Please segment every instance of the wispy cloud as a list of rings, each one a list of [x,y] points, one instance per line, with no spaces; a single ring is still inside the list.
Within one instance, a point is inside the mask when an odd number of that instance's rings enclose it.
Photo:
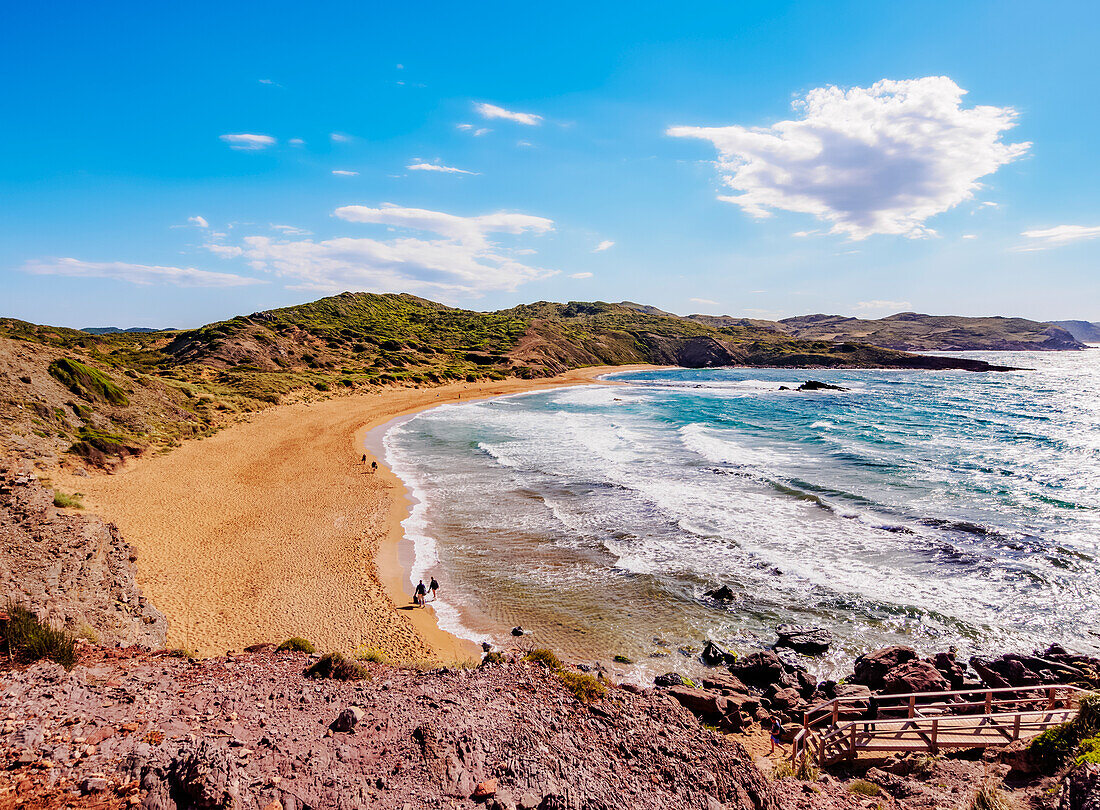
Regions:
[[[592,252],[602,252],[607,250],[614,246],[615,242],[611,240],[603,240],[594,247]]]
[[[192,216],[187,219],[188,223],[204,229],[209,228],[208,220],[201,216]]]
[[[294,235],[310,235],[311,231],[295,226],[283,224],[278,224],[272,223],[269,227],[282,233],[289,236]]]
[[[569,278],[574,279],[587,279],[593,277],[593,273],[589,272],[579,272],[570,275]]]
[[[1020,234],[1032,242],[1021,246],[1015,249],[1021,251],[1035,251],[1048,249],[1100,237],[1100,226],[1061,225],[1048,228],[1024,231]]]
[[[720,302],[714,301],[709,299],[701,298],[693,298],[689,298],[690,302],[706,306],[721,306]]]
[[[353,140],[352,136],[338,132],[332,132],[330,136],[331,141],[335,143],[345,143],[350,142]]]
[[[306,142],[300,138],[293,138],[288,140],[288,144],[294,146],[303,146]]]
[[[419,162],[415,161],[409,164],[406,168],[411,171],[424,171],[454,174],[476,175],[480,173],[458,168],[444,165],[437,163]]]
[[[232,148],[238,150],[253,151],[265,149],[273,145],[277,142],[275,138],[269,135],[248,133],[228,133],[220,136],[221,140],[226,143]]]
[[[863,312],[887,312],[892,314],[898,312],[910,310],[912,306],[910,302],[906,301],[874,300],[868,301],[861,301],[857,303],[854,308],[858,311]]]
[[[981,178],[1027,153],[1030,143],[1003,143],[1001,134],[1015,124],[1016,112],[1010,108],[989,106],[962,107],[963,90],[949,78],[941,76],[899,81],[882,80],[867,88],[844,89],[834,86],[815,89],[792,104],[799,117],[766,127],[710,127],[680,126],[669,128],[668,135],[709,140],[720,154],[717,164],[723,182],[738,194],[718,198],[738,205],[752,217],[767,217],[777,210],[807,213],[831,224],[831,231],[858,240],[877,233],[919,237],[933,233],[924,222],[974,196]]]
[[[328,292],[349,289],[380,291],[408,290],[448,297],[479,295],[490,290],[512,291],[528,281],[549,277],[558,271],[522,264],[492,237],[496,234],[537,234],[553,231],[554,221],[541,217],[512,213],[499,213],[468,217],[430,210],[408,208],[387,204],[377,208],[356,205],[337,208],[333,215],[346,222],[389,226],[419,233],[382,239],[363,237],[343,237],[320,241],[301,239],[248,236],[242,242],[243,255],[255,269],[267,271],[292,282],[295,289]]]
[[[460,131],[468,132],[473,135],[479,137],[489,133],[493,130],[482,127],[475,127],[474,125],[467,123],[461,123],[455,126]]]
[[[224,273],[169,266],[155,266],[117,262],[87,262],[72,258],[33,261],[24,266],[23,271],[39,275],[56,275],[72,277],[113,279],[140,285],[167,284],[183,287],[233,287],[266,283],[259,279]]]
[[[474,110],[485,119],[502,119],[529,126],[539,126],[543,121],[543,116],[531,113],[516,112],[488,103],[480,102],[474,104]]]
[[[338,169],[336,170],[332,170],[332,175],[343,176],[358,176],[360,172],[356,171]]]

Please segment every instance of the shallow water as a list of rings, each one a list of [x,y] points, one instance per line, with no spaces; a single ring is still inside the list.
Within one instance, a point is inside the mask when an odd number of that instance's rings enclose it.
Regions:
[[[419,500],[405,528],[417,547],[412,581],[435,574],[443,585],[437,612],[446,630],[503,644],[516,624],[534,630],[533,640],[575,659],[609,660],[617,653],[636,660],[642,670],[692,669],[690,654],[711,637],[744,652],[773,642],[775,623],[827,625],[838,639],[833,651],[808,663],[822,675],[849,666],[852,655],[885,643],[907,643],[929,651],[956,645],[963,653],[1028,649],[1055,640],[1087,652],[1100,649],[1100,491],[1100,350],[1074,353],[974,353],[965,355],[1036,370],[1006,373],[729,369],[640,372],[611,375],[628,385],[577,387],[436,408],[397,426],[384,437],[388,460]],[[810,377],[847,387],[847,392],[779,392]],[[737,598],[726,605],[702,595],[719,584],[729,584]]]

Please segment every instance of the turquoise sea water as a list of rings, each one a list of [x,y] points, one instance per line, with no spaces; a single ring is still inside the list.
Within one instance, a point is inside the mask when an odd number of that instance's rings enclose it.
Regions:
[[[611,375],[620,385],[569,388],[433,409],[391,430],[385,438],[388,460],[419,500],[405,528],[417,548],[412,580],[434,573],[444,585],[438,611],[447,630],[504,644],[515,624],[533,630],[533,640],[577,659],[604,660],[622,653],[649,670],[691,669],[689,653],[711,637],[744,652],[771,643],[777,622],[827,625],[838,638],[835,650],[811,663],[821,673],[845,667],[853,654],[887,643],[908,643],[929,651],[956,645],[963,653],[1026,649],[1055,640],[1087,652],[1100,646],[1100,350],[1072,353],[974,353],[966,355],[1035,370],[1005,373],[729,369],[660,371]],[[847,392],[779,392],[811,377],[847,387]],[[733,602],[717,604],[703,593],[721,583],[735,590]]]

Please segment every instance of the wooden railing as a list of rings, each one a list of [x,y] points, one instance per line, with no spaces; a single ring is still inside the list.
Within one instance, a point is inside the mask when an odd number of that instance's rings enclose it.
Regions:
[[[987,747],[1033,736],[1050,727],[1066,721],[1074,715],[1079,697],[1087,691],[1067,684],[875,696],[877,711],[870,717],[867,697],[839,698],[814,706],[805,713],[803,726],[792,743],[791,757],[793,761],[808,754],[820,765],[857,757],[860,752],[877,752],[927,750],[933,754],[944,748]]]

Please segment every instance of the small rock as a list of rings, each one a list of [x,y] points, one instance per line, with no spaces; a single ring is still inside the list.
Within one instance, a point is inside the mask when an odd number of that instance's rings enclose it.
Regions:
[[[349,706],[340,713],[330,726],[333,731],[346,733],[352,732],[364,716],[364,710],[356,706]]]
[[[706,591],[703,595],[719,601],[731,601],[736,597],[730,586],[723,585],[715,589]]]
[[[108,781],[103,778],[91,777],[83,780],[80,787],[82,794],[87,795],[94,793],[98,793],[107,790],[108,786]]]
[[[477,784],[471,796],[474,801],[484,801],[493,796],[497,790],[497,779],[488,779]]]
[[[519,626],[517,626],[511,629],[511,635],[517,637],[524,636],[525,632],[523,628]]]

